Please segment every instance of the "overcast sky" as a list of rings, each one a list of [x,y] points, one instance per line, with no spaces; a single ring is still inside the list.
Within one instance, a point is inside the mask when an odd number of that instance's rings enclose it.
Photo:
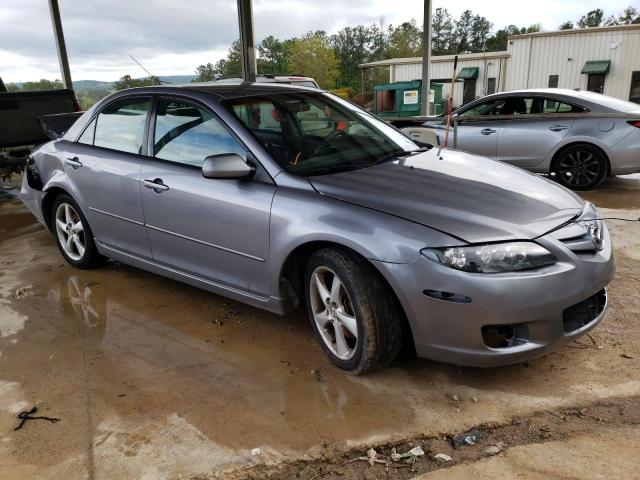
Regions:
[[[73,79],[114,80],[127,73],[137,78],[146,74],[127,56],[133,53],[154,75],[192,74],[197,65],[215,61],[224,56],[231,42],[238,37],[236,0],[59,0]],[[254,17],[257,41],[270,34],[280,38],[298,36],[310,30],[323,30],[332,33],[347,25],[381,22],[397,24],[414,18],[421,24],[423,0],[254,0]],[[0,75],[6,82],[60,78],[47,0],[0,0]],[[496,29],[509,24],[524,26],[540,22],[545,30],[554,30],[565,20],[575,20],[588,11],[597,8],[605,8],[605,15],[617,14],[630,4],[640,8],[640,0],[573,0],[482,0],[434,0],[432,8],[445,7],[456,17],[466,9],[487,17]]]

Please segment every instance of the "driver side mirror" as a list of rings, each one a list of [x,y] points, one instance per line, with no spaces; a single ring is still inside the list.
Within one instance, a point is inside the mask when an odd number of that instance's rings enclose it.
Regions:
[[[238,179],[251,177],[256,170],[238,155],[234,153],[227,153],[225,154],[212,155],[205,158],[202,168],[202,173],[205,178],[214,179]]]

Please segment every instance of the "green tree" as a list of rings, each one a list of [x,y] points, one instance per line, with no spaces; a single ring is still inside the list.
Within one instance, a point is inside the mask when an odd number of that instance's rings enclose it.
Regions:
[[[476,14],[471,25],[470,48],[472,52],[483,52],[486,48],[486,41],[490,34],[493,24],[486,19],[486,18]]]
[[[637,8],[633,7],[634,6],[629,6],[619,15],[618,19],[618,23],[623,25],[634,24],[640,24],[640,13]]]
[[[586,15],[582,16],[578,22],[578,26],[581,28],[588,28],[597,27],[601,25],[603,20],[604,14],[603,9],[596,9],[587,13]]]
[[[337,79],[339,75],[338,62],[334,51],[330,45],[329,40],[324,32],[309,32],[301,38],[292,40],[290,47],[290,66],[293,72],[314,78],[322,88],[330,89],[335,87]]]
[[[214,67],[215,75],[223,78],[230,77],[240,77],[242,73],[241,50],[240,41],[235,39],[227,54],[227,57],[219,60],[216,63]]]
[[[45,79],[40,80],[35,82],[24,82],[22,85],[22,90],[28,91],[33,90],[47,90],[60,89],[65,88],[60,80],[53,80],[53,81]]]
[[[422,56],[422,30],[416,24],[414,19],[409,22],[405,22],[396,27],[389,25],[387,32],[388,37],[387,54],[390,58]]]
[[[473,14],[471,10],[465,10],[455,24],[454,34],[455,44],[454,53],[463,53],[471,51],[470,38],[471,40],[474,20]]]
[[[573,22],[569,21],[567,21],[563,23],[559,26],[560,31],[561,30],[570,30],[574,28],[574,26]]]
[[[195,72],[197,77],[193,79],[192,82],[205,82],[214,80],[215,76],[215,66],[211,63],[206,63],[208,64],[201,65],[197,67]]]
[[[437,7],[432,18],[431,46],[433,55],[441,55],[451,53],[452,49],[452,38],[454,30],[454,24],[453,19],[447,9]]]
[[[492,52],[497,51],[502,51],[507,50],[508,42],[508,37],[514,35],[518,35],[523,33],[522,29],[514,25],[510,25],[502,29],[497,30],[494,35],[487,38],[486,45],[486,51]]]
[[[115,82],[114,83],[113,88],[118,91],[123,90],[129,88],[149,86],[162,84],[157,76],[152,76],[145,78],[141,78],[137,79],[133,78],[129,75],[125,75]]]
[[[340,72],[337,83],[338,87],[350,87],[355,90],[359,91],[361,84],[361,79],[358,65],[367,62],[371,60],[375,44],[375,37],[376,31],[372,28],[361,25],[353,27],[346,27],[341,30],[330,38],[331,44],[334,50],[338,63]]]
[[[111,90],[103,88],[93,88],[89,89],[76,89],[75,92],[78,100],[83,110],[86,110],[92,106],[97,102],[103,98],[111,93]]]
[[[272,36],[268,36],[261,41],[257,46],[258,53],[257,66],[259,74],[266,74],[281,75],[289,73],[289,59],[290,53],[289,51],[290,41],[282,41]]]

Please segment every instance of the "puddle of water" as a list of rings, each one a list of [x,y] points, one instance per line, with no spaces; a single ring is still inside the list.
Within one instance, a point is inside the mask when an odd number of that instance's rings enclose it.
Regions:
[[[413,434],[461,430],[483,422],[496,421],[536,408],[544,408],[590,397],[592,390],[603,396],[628,380],[631,363],[621,363],[615,346],[621,336],[606,333],[607,324],[625,330],[624,341],[638,341],[638,330],[630,320],[638,304],[628,305],[593,333],[607,347],[601,351],[561,350],[529,364],[489,370],[461,368],[416,359],[402,359],[383,370],[364,377],[350,377],[330,365],[315,342],[306,316],[302,312],[283,318],[150,274],[124,266],[109,265],[98,270],[80,271],[64,264],[50,235],[42,229],[1,242],[0,263],[5,274],[1,283],[3,294],[25,284],[34,284],[34,295],[17,300],[3,299],[23,321],[15,328],[0,318],[0,328],[16,332],[0,339],[0,380],[19,385],[23,396],[62,421],[55,425],[34,421],[22,435],[9,434],[11,449],[0,453],[16,463],[43,470],[59,463],[63,472],[82,461],[81,478],[86,477],[86,468],[105,476],[109,470],[123,477],[169,478],[217,469],[230,463],[255,461],[248,452],[258,446],[271,457],[318,453],[321,449]],[[0,427],[9,432],[16,417],[9,416],[0,394]],[[618,283],[612,294],[627,299],[634,285]],[[640,389],[635,383],[620,391],[630,395]],[[628,275],[631,267],[622,267],[618,274]]]
[[[586,192],[579,192],[584,199],[590,201],[600,208],[623,209],[640,209],[640,174],[629,175],[607,178],[597,190]]]

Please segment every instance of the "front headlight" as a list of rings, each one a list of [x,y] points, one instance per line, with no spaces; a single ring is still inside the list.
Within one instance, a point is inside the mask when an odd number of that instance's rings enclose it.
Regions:
[[[421,251],[424,256],[431,260],[451,268],[467,272],[482,273],[496,273],[526,270],[552,264],[557,261],[554,255],[542,246],[532,242],[511,242],[460,247],[442,248],[428,248]]]

